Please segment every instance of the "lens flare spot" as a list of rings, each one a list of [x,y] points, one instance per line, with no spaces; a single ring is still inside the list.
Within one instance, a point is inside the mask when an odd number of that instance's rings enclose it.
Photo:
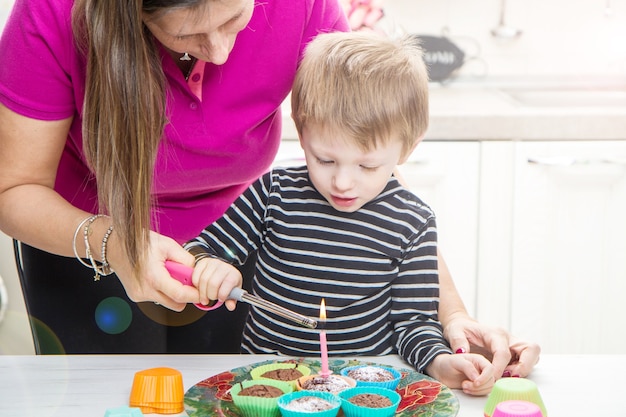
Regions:
[[[118,297],[110,297],[101,301],[98,305],[95,311],[95,319],[98,326],[103,332],[110,334],[118,334],[123,332],[129,327],[132,320],[132,312],[130,307],[126,301]]]
[[[226,248],[226,252],[225,254],[228,258],[232,260],[236,259],[235,256],[235,252],[230,248]]]

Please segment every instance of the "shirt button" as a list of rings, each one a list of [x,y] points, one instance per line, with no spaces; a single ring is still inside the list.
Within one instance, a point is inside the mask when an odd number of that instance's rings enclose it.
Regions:
[[[199,73],[195,73],[197,74],[194,74],[191,78],[193,82],[197,82],[199,81],[201,77]]]
[[[197,110],[198,106],[197,103],[193,102],[189,104],[189,106],[191,110]]]

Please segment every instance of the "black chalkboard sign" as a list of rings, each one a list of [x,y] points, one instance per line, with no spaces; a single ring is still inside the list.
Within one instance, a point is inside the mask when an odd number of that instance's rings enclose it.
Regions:
[[[460,48],[445,37],[439,37],[427,35],[413,35],[422,48],[424,56],[424,60],[428,67],[430,81],[442,81],[447,79],[459,68],[463,65],[465,58],[465,54]]]

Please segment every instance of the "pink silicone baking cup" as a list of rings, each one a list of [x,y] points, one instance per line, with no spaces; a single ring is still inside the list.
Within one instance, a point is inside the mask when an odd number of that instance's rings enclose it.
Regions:
[[[527,401],[513,400],[505,401],[497,404],[492,416],[493,417],[544,417],[539,406],[533,403]]]

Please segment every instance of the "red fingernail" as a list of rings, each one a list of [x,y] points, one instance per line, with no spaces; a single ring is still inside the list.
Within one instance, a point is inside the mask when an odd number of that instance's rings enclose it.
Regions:
[[[512,375],[513,378],[519,378],[522,376],[515,374],[517,375]]]
[[[458,348],[455,353],[458,354],[460,354],[465,353],[465,349],[463,348]]]
[[[511,377],[511,375],[510,371],[506,370],[505,370],[502,375],[502,377],[506,378],[507,377]]]

